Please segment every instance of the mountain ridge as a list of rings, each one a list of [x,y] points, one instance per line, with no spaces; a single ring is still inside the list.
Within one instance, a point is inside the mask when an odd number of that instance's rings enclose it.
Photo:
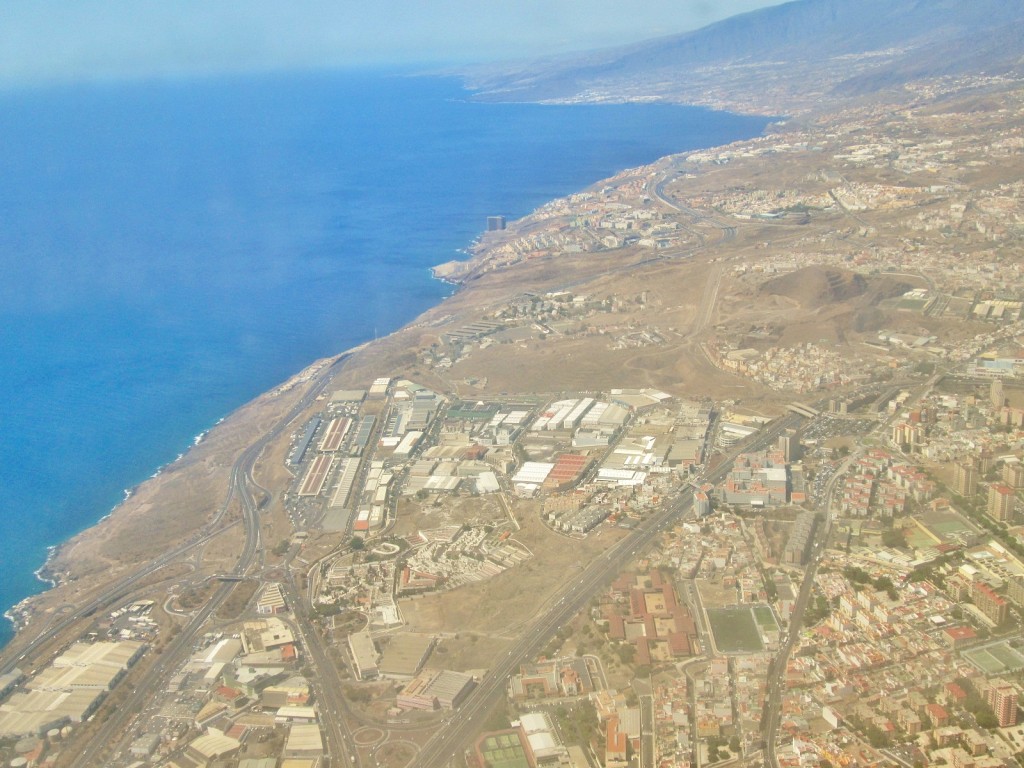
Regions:
[[[761,109],[776,106],[779,112],[800,112],[828,93],[841,98],[873,93],[926,77],[1024,72],[1024,5],[1012,0],[980,0],[967,4],[949,0],[796,0],[788,3],[738,15],[694,31],[578,55],[466,69],[460,72],[478,99],[497,101],[606,101],[643,100],[711,104],[729,100],[730,94]]]

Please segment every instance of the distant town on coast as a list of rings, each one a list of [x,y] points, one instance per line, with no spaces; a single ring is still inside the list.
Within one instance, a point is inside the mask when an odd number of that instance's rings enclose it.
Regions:
[[[679,35],[529,63],[492,63],[458,69],[477,102],[692,105],[729,111],[738,139],[680,149],[541,203],[523,217],[490,203],[473,213],[479,236],[461,259],[432,265],[431,293],[390,298],[417,305],[411,322],[319,359],[230,413],[102,520],[56,548],[44,571],[54,586],[11,609],[17,632],[0,653],[0,758],[11,767],[395,768],[634,768],[902,766],[997,768],[1024,764],[1024,506],[1024,185],[1024,9],[1008,1],[800,0],[749,11]]]

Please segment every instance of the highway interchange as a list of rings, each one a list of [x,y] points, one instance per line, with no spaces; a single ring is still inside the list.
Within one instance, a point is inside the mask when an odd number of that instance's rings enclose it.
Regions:
[[[627,536],[585,567],[547,604],[501,658],[496,661],[455,715],[447,719],[417,755],[416,764],[425,768],[443,768],[471,746],[495,705],[504,698],[507,679],[525,662],[534,659],[553,635],[576,615],[664,531],[692,511],[692,494],[685,490],[645,519]],[[225,530],[223,513],[234,498],[240,503],[245,538],[242,552],[228,576],[241,578],[252,572],[263,552],[253,469],[263,450],[308,409],[334,376],[344,357],[321,370],[308,390],[275,427],[242,452],[232,468],[228,494],[219,516],[202,534],[120,582],[40,635],[24,652],[22,659],[55,632],[114,604],[128,596],[143,578],[195,549]],[[184,662],[205,626],[236,586],[235,580],[220,583],[209,600],[165,646],[160,656],[134,684],[121,706],[107,714],[71,765],[80,768],[100,764],[125,750],[129,739],[139,736],[154,692],[164,690],[171,674]],[[297,614],[292,625],[314,672],[312,683],[321,712],[327,752],[333,759],[329,765],[360,765],[350,726],[351,716],[343,694],[338,665],[332,661],[317,630],[306,619],[303,597],[290,575],[283,587]],[[696,482],[720,483],[740,452],[762,450],[800,421],[794,414],[781,418],[739,447]],[[801,593],[801,603],[806,601],[808,579]]]
[[[109,714],[71,764],[73,768],[82,768],[102,764],[104,755],[115,754],[126,739],[133,734],[130,724],[145,708],[155,691],[164,690],[168,676],[184,661],[206,623],[227,598],[238,583],[224,580],[206,603],[165,647],[160,657],[134,685],[123,704]],[[245,541],[242,552],[231,572],[231,576],[245,576],[262,550],[259,529],[259,506],[251,491],[253,467],[265,447],[280,436],[296,418],[306,411],[327,385],[346,357],[342,356],[319,372],[305,394],[273,428],[245,450],[232,467],[229,489],[222,511],[236,495],[241,503]],[[64,620],[68,625],[101,609],[105,609],[124,597],[141,578],[155,570],[156,566],[150,566],[93,600],[89,606]],[[160,559],[162,565],[187,552],[223,530],[210,531],[199,539]]]
[[[461,706],[457,717],[450,718],[422,749],[416,762],[418,768],[442,768],[469,747],[482,729],[492,708],[504,696],[507,677],[517,672],[521,663],[535,658],[553,634],[567,623],[613,580],[635,557],[647,549],[661,533],[688,513],[692,506],[692,494],[684,492],[641,523],[632,534],[598,557],[575,578],[568,583],[556,601],[538,615],[532,624],[494,665],[480,684]],[[740,448],[735,449],[726,460],[700,478],[703,482],[718,483],[725,477],[740,452],[762,450],[799,421],[799,417],[790,415],[776,421]]]

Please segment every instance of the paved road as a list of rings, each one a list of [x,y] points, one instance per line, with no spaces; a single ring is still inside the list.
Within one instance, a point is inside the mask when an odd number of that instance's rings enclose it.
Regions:
[[[217,589],[209,601],[165,647],[163,653],[136,683],[122,705],[116,710],[107,712],[105,721],[71,764],[72,768],[83,768],[103,764],[100,758],[107,754],[116,754],[119,744],[133,735],[126,732],[129,724],[156,692],[166,691],[166,682],[172,672],[185,661],[193,646],[196,637],[208,620],[223,603],[237,584],[233,582],[224,582]],[[347,356],[343,356],[319,373],[302,398],[271,430],[242,452],[232,468],[226,506],[236,494],[242,507],[245,542],[243,550],[231,574],[241,576],[248,572],[261,548],[258,505],[250,489],[253,467],[265,447],[282,434],[296,418],[304,412],[327,385]],[[111,593],[107,593],[95,602],[105,604]],[[137,582],[141,574],[132,579]]]
[[[722,237],[721,242],[729,242],[735,239],[737,231],[735,226],[723,224],[705,212],[681,205],[670,200],[664,195],[664,187],[669,181],[668,177],[663,177],[656,183],[648,185],[648,192],[661,203],[677,212],[687,215],[692,218],[694,225],[703,222],[708,222],[720,230]],[[681,226],[699,239],[701,245],[705,245],[705,236],[700,232],[691,228],[680,222]]]
[[[358,753],[349,723],[352,719],[344,695],[338,665],[331,660],[321,638],[316,629],[311,627],[304,613],[306,609],[301,601],[302,595],[293,580],[293,572],[289,570],[289,579],[282,586],[288,600],[296,615],[293,627],[306,655],[305,661],[313,667],[315,673],[311,682],[319,709],[321,725],[326,736],[327,765],[359,765]]]
[[[6,660],[0,667],[0,674],[9,672],[22,660],[35,652],[61,632],[77,622],[94,614],[129,596],[140,582],[148,576],[219,535],[233,525],[207,532],[200,537],[160,557],[139,571],[113,584],[99,596],[92,599],[58,621],[43,628],[36,637],[22,651],[17,657]]]
[[[567,583],[558,600],[537,616],[533,623],[491,667],[484,679],[461,706],[457,714],[444,725],[422,749],[416,761],[417,768],[442,768],[468,747],[482,730],[490,712],[505,693],[506,679],[518,671],[520,664],[535,658],[551,637],[589,603],[640,552],[647,549],[659,534],[688,512],[692,506],[692,493],[684,492],[638,526],[631,535],[592,561],[586,569]],[[740,452],[760,450],[776,440],[781,433],[796,424],[800,417],[790,415],[781,419],[734,452],[701,480],[713,483],[720,482],[730,469],[735,458]]]
[[[639,697],[641,714],[641,746],[639,764],[639,768],[655,768],[656,752],[656,730],[654,703],[653,695],[642,695]]]
[[[695,341],[697,336],[706,329],[711,320],[712,314],[717,303],[717,298],[721,283],[725,265],[718,263],[711,267],[708,277],[706,286],[702,296],[701,302],[690,329],[686,335],[691,342]]]
[[[825,521],[816,535],[817,542],[792,614],[786,642],[774,661],[769,675],[768,690],[765,706],[765,715],[762,720],[765,743],[765,765],[769,768],[778,768],[778,760],[776,752],[776,741],[781,718],[781,698],[784,691],[785,670],[790,655],[797,639],[818,564],[830,537],[833,518],[832,506],[836,485],[865,450],[863,438],[860,447],[849,455],[837,469],[827,485],[823,497]],[[946,371],[939,371],[926,382],[919,385],[915,400],[921,397],[939,382],[946,375]],[[878,424],[869,434],[879,433],[885,434],[897,416],[891,416]]]
[[[811,594],[818,561],[818,553],[823,548],[816,545],[814,558],[806,569],[803,582],[792,612],[786,642],[773,660],[769,673],[768,689],[763,720],[763,728],[765,743],[765,765],[771,768],[778,768],[778,761],[776,753],[776,741],[782,713],[781,701],[785,688],[785,674],[789,657],[798,637],[803,615]],[[817,541],[827,540],[827,532],[822,537],[820,531],[816,536]],[[827,531],[829,524],[818,527]]]
[[[332,375],[349,355],[345,355],[319,373],[312,388],[278,425],[274,430],[248,449],[233,467],[228,494],[218,514],[197,536],[156,559],[136,572],[112,584],[100,594],[57,621],[42,628],[37,636],[23,648],[17,657],[6,659],[0,666],[0,674],[5,674],[52,639],[59,633],[85,618],[105,609],[128,597],[145,578],[203,545],[238,523],[220,524],[237,488],[243,459],[254,461],[269,441],[277,437],[296,416],[303,411],[324,388]],[[253,547],[252,530],[247,530],[247,547]],[[244,474],[251,476],[251,463]]]
[[[667,176],[663,176],[657,183],[648,185],[648,191],[660,202],[667,207],[679,212],[684,210],[675,203],[667,199],[664,194],[664,188],[668,180]]]
[[[850,454],[829,480],[822,497],[825,519],[816,532],[815,543],[791,616],[786,641],[773,661],[768,680],[768,695],[765,702],[765,715],[762,720],[763,724],[765,765],[771,768],[778,768],[776,749],[782,709],[782,696],[785,691],[785,674],[789,658],[798,639],[804,613],[810,598],[818,565],[831,535],[832,523],[832,502],[837,484],[845,475],[850,466],[863,453],[862,449]]]

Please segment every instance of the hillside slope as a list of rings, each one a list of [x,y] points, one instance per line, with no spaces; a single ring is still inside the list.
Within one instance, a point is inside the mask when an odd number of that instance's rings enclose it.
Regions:
[[[925,77],[1024,72],[1024,4],[1015,0],[808,0],[797,1],[736,16],[695,31],[587,54],[507,65],[494,65],[463,71],[468,84],[485,100],[593,101],[651,99],[733,107],[745,105],[758,111],[800,112],[824,96],[856,96],[892,88]]]

